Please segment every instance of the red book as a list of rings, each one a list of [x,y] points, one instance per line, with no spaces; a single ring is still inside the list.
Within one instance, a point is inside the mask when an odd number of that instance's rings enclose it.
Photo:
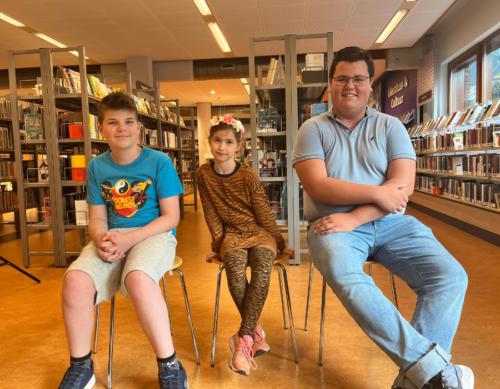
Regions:
[[[70,124],[69,127],[69,134],[71,139],[79,139],[84,138],[83,127],[83,125],[81,124]]]

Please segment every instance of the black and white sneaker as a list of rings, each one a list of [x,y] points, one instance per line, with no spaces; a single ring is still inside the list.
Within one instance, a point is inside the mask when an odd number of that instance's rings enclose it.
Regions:
[[[179,369],[169,369],[165,372],[159,373],[158,377],[159,381],[160,389],[188,389],[187,376],[186,372],[181,363],[177,362]]]
[[[59,387],[59,389],[90,389],[94,387],[96,380],[94,374],[93,363],[90,359],[90,368],[85,368],[77,366],[73,363],[67,370]]]
[[[465,366],[459,365],[449,364],[444,370],[430,380],[429,383],[425,385],[423,389],[474,389],[474,375],[471,369]]]

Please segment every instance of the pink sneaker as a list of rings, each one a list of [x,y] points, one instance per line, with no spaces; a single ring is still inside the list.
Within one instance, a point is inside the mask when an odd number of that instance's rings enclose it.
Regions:
[[[250,372],[250,368],[255,370],[257,367],[257,365],[253,359],[253,349],[252,351],[253,341],[250,336],[246,335],[241,338],[236,334],[230,338],[229,344],[232,355],[228,362],[229,367],[235,372],[244,375],[248,376]]]
[[[266,353],[270,351],[270,347],[269,346],[265,340],[265,334],[259,322],[258,322],[255,330],[253,334],[253,345],[252,349],[253,351],[254,357],[257,357]]]

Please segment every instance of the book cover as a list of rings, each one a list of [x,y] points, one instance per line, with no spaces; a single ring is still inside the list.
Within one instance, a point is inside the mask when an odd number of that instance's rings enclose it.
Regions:
[[[493,147],[500,147],[500,131],[493,131]]]
[[[71,124],[67,127],[69,127],[69,135],[70,139],[84,139],[83,124],[79,124],[75,123],[76,124]]]
[[[70,69],[66,69],[66,71],[70,80],[72,83],[74,91],[74,93],[81,93],[81,87],[80,78],[80,74]]]
[[[52,221],[51,212],[51,202],[50,197],[44,197],[43,201],[44,207],[44,218],[46,222],[48,222]]]
[[[49,182],[49,171],[48,166],[47,159],[38,159],[37,161],[38,175],[38,182]],[[41,157],[40,154],[39,157]]]
[[[87,180],[86,169],[86,162],[85,155],[73,155],[72,157],[71,155],[72,179],[74,181],[85,181]]]
[[[26,140],[43,139],[43,131],[42,114],[25,114],[24,117],[25,124]]]
[[[76,200],[74,201],[75,213],[76,225],[82,226],[90,224],[89,223],[89,209],[86,200]]]

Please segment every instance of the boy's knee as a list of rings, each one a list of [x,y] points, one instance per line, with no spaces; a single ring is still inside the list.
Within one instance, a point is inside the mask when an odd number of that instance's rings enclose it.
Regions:
[[[139,270],[135,270],[130,272],[125,276],[125,278],[124,282],[127,289],[127,290],[134,289],[139,289],[145,285],[150,283],[153,282],[150,276],[149,276],[145,273]]]
[[[86,273],[81,271],[74,270],[68,272],[65,276],[63,282],[63,291],[62,289],[63,300],[66,302],[85,296],[94,296],[96,291],[94,285],[92,278]]]

